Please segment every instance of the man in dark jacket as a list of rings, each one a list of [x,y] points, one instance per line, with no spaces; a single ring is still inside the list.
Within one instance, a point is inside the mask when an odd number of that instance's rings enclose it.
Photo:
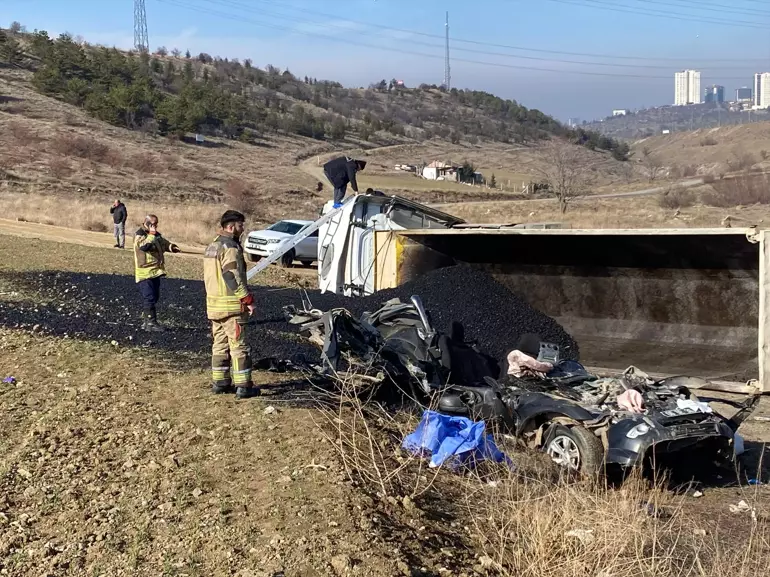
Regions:
[[[358,186],[356,178],[356,172],[364,170],[367,161],[357,160],[347,157],[340,157],[328,161],[324,166],[324,173],[327,178],[334,187],[334,207],[337,208],[341,205],[346,193],[347,185],[350,184],[355,194],[358,194]]]
[[[114,224],[114,234],[116,241],[115,248],[124,248],[125,242],[125,226],[127,219],[127,210],[125,206],[121,201],[116,199],[111,207],[110,212],[113,216]]]

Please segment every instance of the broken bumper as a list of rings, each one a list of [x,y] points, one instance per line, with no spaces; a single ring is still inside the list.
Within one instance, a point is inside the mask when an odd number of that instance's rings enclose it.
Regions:
[[[722,420],[715,417],[695,423],[663,423],[648,419],[624,419],[611,426],[607,432],[608,447],[605,462],[609,465],[619,465],[625,467],[637,466],[652,452],[661,456],[672,455],[685,450],[707,446],[716,450],[732,448],[735,432]],[[647,425],[648,429],[645,433],[634,435],[634,431],[641,424]]]

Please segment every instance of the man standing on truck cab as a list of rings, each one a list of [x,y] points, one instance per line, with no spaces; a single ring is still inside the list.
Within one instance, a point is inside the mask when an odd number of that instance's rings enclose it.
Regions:
[[[127,210],[124,204],[118,199],[116,199],[111,207],[110,212],[112,214],[114,223],[114,234],[116,242],[114,246],[116,248],[124,248],[125,242],[125,226],[127,219]]]
[[[334,208],[338,208],[342,203],[346,193],[347,185],[350,184],[355,194],[358,195],[358,186],[355,173],[364,170],[367,161],[358,160],[344,156],[328,161],[324,166],[324,173],[326,177],[334,187]]]
[[[237,398],[243,399],[259,396],[260,390],[252,384],[252,362],[245,329],[248,318],[255,312],[254,297],[249,293],[243,249],[239,240],[244,231],[245,216],[241,213],[233,210],[227,210],[220,219],[221,232],[207,248],[204,255],[204,281],[206,293],[207,316],[211,323],[213,340],[212,353],[212,392],[216,394],[235,392]]]
[[[157,323],[156,305],[159,299],[161,277],[166,276],[164,253],[169,252],[177,253],[181,251],[178,246],[165,239],[158,230],[158,217],[154,215],[147,215],[142,226],[135,233],[134,245],[135,279],[144,301],[142,330],[160,332],[165,329]]]

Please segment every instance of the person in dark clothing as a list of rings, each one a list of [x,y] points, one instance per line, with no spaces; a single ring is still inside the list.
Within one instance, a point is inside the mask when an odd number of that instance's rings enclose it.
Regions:
[[[120,200],[116,199],[111,207],[110,212],[113,216],[114,226],[114,234],[116,242],[114,246],[116,248],[124,248],[125,242],[125,226],[127,219],[127,210],[124,204]]]
[[[324,173],[327,178],[334,187],[334,207],[337,208],[341,205],[346,193],[347,186],[349,183],[355,194],[358,194],[358,186],[355,173],[364,170],[367,161],[357,160],[347,157],[340,157],[328,161],[324,166]]]

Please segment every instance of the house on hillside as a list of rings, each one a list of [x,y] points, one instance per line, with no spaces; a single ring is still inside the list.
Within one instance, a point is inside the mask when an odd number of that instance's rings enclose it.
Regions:
[[[422,168],[422,177],[429,180],[441,180],[458,181],[458,166],[450,163],[446,163],[442,161],[434,161]]]

